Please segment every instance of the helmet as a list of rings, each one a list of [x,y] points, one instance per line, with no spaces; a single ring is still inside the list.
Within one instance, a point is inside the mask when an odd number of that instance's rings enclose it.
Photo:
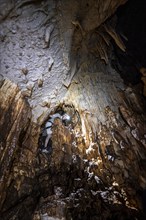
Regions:
[[[71,122],[71,117],[67,114],[65,113],[62,117],[62,121],[63,121],[65,125],[69,125]]]

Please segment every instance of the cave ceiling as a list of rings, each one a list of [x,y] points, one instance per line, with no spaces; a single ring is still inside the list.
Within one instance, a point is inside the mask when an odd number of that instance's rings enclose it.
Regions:
[[[1,46],[0,50],[1,56],[1,74],[17,84],[21,90],[23,95],[27,98],[33,111],[34,121],[44,112],[48,111],[48,106],[54,107],[58,100],[62,100],[65,95],[70,84],[75,74],[82,68],[88,71],[97,71],[96,60],[100,59],[107,64],[108,62],[108,51],[110,47],[110,43],[111,39],[125,52],[125,47],[121,39],[117,34],[115,30],[115,21],[114,17],[111,21],[106,22],[107,19],[112,16],[118,7],[126,2],[125,0],[116,1],[112,0],[96,1],[98,0],[86,1],[52,1],[54,0],[46,1],[29,0],[23,1],[11,1],[9,0],[5,1],[1,0],[0,29]]]

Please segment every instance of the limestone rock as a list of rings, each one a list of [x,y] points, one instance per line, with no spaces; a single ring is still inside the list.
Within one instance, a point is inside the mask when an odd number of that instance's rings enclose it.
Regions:
[[[26,86],[27,89],[31,91],[32,91],[34,87],[34,83],[32,82],[28,82]]]
[[[32,91],[28,89],[24,89],[23,91],[22,89],[22,95],[25,97],[29,97],[30,98],[32,94]]]
[[[29,71],[28,71],[27,67],[23,67],[21,70],[22,74],[27,75]]]
[[[29,121],[31,116],[31,112],[29,106],[25,100],[21,97],[21,93],[16,85],[10,81],[6,79],[5,79],[0,89],[0,128],[1,132],[0,145],[1,146],[0,153],[1,175],[1,182],[0,191],[3,192],[7,192],[11,182],[11,180],[13,177],[11,170],[12,162],[16,156],[16,152],[18,151],[21,141],[20,137],[23,138],[22,134],[25,133],[26,130],[29,124]],[[6,193],[2,193],[1,196],[1,200],[0,207],[2,207],[2,205],[6,197]]]
[[[54,28],[52,24],[51,26],[47,27],[45,31],[45,40],[44,38],[45,42],[46,47],[49,47],[50,41],[50,37],[52,33]]]
[[[42,87],[43,85],[43,79],[38,79],[38,87]]]
[[[111,65],[110,35],[121,49],[125,50],[124,46],[113,28],[109,29],[104,34],[103,27],[98,27],[126,0],[73,1],[44,1],[26,0],[15,5],[14,9],[6,11],[6,20],[1,21],[0,25],[7,34],[0,49],[3,55],[2,64],[2,73],[21,86],[20,91],[17,85],[6,79],[1,81],[0,90],[0,173],[1,180],[0,191],[0,218],[4,220],[20,219],[24,220],[49,219],[76,219],[80,220],[111,219],[145,219],[143,205],[146,186],[146,134],[145,111],[135,91],[131,88],[126,89],[120,76]],[[44,125],[51,115],[59,110],[66,112],[71,118],[71,124],[66,124],[58,118],[53,122],[51,138],[49,143],[50,151],[42,151],[41,138],[44,133]],[[21,78],[28,79],[27,89]],[[34,89],[28,82],[38,82]],[[32,107],[31,111],[28,102],[22,96],[30,97],[28,100]],[[42,74],[45,86],[38,80]],[[5,14],[6,3],[0,5]],[[48,30],[45,35],[46,46],[44,49],[44,30]],[[9,59],[9,65],[4,65]],[[67,84],[62,81],[67,78]],[[19,68],[24,65],[24,70]],[[24,76],[20,75],[20,70]],[[61,86],[63,82],[66,86]],[[7,70],[10,66],[11,71]],[[44,135],[43,144],[46,136]]]
[[[43,99],[41,105],[42,107],[46,107],[44,106],[49,107],[50,107],[50,101],[48,97],[44,98]]]
[[[4,78],[0,73],[0,88],[3,84]]]

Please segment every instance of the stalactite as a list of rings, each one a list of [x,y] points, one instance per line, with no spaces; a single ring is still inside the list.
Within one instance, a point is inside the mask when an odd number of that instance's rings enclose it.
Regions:
[[[114,40],[117,45],[121,50],[125,52],[126,49],[125,46],[120,37],[115,31],[116,30],[111,29],[113,28],[104,24],[103,26],[105,30]]]
[[[85,1],[46,1],[24,0],[15,7],[17,14],[7,14],[7,18],[0,25],[4,31],[0,33],[2,44],[1,51],[2,55],[2,72],[4,76],[0,76],[0,174],[1,178],[0,193],[0,218],[4,220],[19,219],[23,220],[54,219],[76,219],[81,220],[94,219],[144,219],[143,197],[146,187],[146,130],[144,100],[132,87],[124,85],[123,81],[117,71],[114,70],[111,63],[114,56],[112,44],[112,38],[121,50],[125,52],[125,47],[116,30],[114,23],[105,20],[111,16],[119,5],[125,2],[125,0]],[[6,1],[0,7],[6,9]],[[66,122],[65,116],[69,118]]]

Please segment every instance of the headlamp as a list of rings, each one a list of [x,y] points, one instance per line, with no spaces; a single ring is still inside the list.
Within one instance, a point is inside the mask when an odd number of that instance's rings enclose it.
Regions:
[[[68,114],[64,114],[62,118],[64,120],[69,122],[70,120],[71,122],[71,118]]]

